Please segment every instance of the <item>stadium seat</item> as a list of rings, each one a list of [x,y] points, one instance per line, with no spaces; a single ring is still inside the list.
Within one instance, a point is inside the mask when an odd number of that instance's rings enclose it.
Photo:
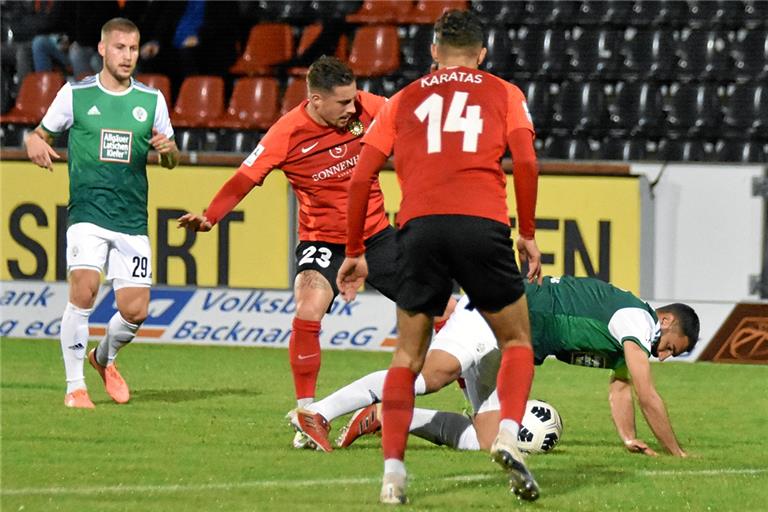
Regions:
[[[662,81],[672,78],[676,57],[672,31],[658,29],[654,30],[640,29],[642,30],[629,29],[625,35],[621,50],[623,57],[623,65],[620,74],[646,79],[650,78]]]
[[[662,99],[659,87],[653,83],[632,81],[617,82],[613,101],[609,104],[610,122],[610,128],[631,134],[643,133],[650,136],[659,135],[663,115],[662,106]]]
[[[336,0],[332,1],[315,1],[311,2],[311,10],[313,14],[312,19],[317,20],[339,19],[344,20],[346,16],[356,11],[360,8],[362,2],[355,0]]]
[[[170,80],[166,75],[160,74],[137,74],[135,78],[138,81],[144,84],[159,90],[163,95],[170,111],[170,106],[173,104],[171,96],[171,85]]]
[[[65,83],[63,75],[57,72],[36,72],[27,74],[21,86],[14,106],[5,114],[0,117],[0,123],[9,124],[37,125],[42,119],[59,90]]]
[[[437,20],[445,11],[454,9],[465,10],[468,8],[468,2],[464,0],[419,0],[410,11],[398,13],[396,21],[401,24],[434,24]]]
[[[657,25],[677,27],[685,26],[688,13],[688,8],[686,2],[678,0],[643,0],[642,4],[649,4],[645,7],[653,14],[652,24]]]
[[[285,22],[291,24],[303,24],[313,19],[315,14],[312,6],[315,2],[304,0],[292,0],[290,1],[264,1],[259,3],[261,19],[265,20]]]
[[[706,161],[706,152],[703,141],[696,139],[691,140],[683,139],[664,139],[659,143],[658,154],[659,159],[663,161]]]
[[[238,75],[268,75],[272,73],[275,65],[285,62],[293,56],[293,35],[291,26],[283,23],[264,23],[255,25],[251,28],[244,52],[230,69],[231,73]]]
[[[715,153],[717,161],[728,162],[751,163],[763,163],[768,161],[768,157],[766,153],[768,149],[764,145],[757,141],[753,141],[749,140],[745,141],[733,140],[719,140],[715,146]]]
[[[666,123],[667,131],[687,135],[716,135],[722,119],[721,104],[717,86],[712,84],[699,84],[675,83],[670,86],[666,107],[667,113]]]
[[[221,77],[213,76],[189,76],[183,82],[171,116],[172,123],[175,127],[188,128],[206,128],[211,120],[221,117],[224,111],[224,82]]]
[[[358,28],[350,52],[349,64],[356,76],[363,76],[367,77],[388,75],[397,71],[400,66],[400,54],[398,33],[396,26],[386,25],[368,25]]]
[[[551,123],[553,114],[552,105],[551,87],[549,83],[545,82],[532,81],[527,84],[520,84],[520,87],[525,96],[535,129],[537,133],[548,130]]]
[[[765,97],[765,88],[752,83],[737,83],[728,87],[723,107],[725,124],[738,134],[753,133],[759,125],[761,112],[765,118],[768,114],[768,97]]]
[[[567,56],[565,52],[566,42],[566,35],[564,30],[559,28],[545,30],[531,29],[524,27],[517,32],[517,38],[514,42],[515,68],[525,71],[531,75],[545,77],[549,79],[558,78],[563,70]]]
[[[768,3],[763,0],[747,0],[745,3],[746,18],[745,16],[745,27],[750,28],[765,27],[766,21],[768,18]]]
[[[610,30],[600,30],[588,26],[586,30],[576,26],[571,32],[571,36],[566,52],[570,55],[569,71],[589,77],[609,78],[617,69],[620,57],[618,50],[622,35],[618,31]]]
[[[566,82],[557,96],[557,101],[553,118],[553,128],[559,128],[572,133],[587,132],[598,134],[607,128],[608,113],[605,102],[605,96],[602,82]]]
[[[506,29],[492,26],[486,29],[486,47],[487,51],[485,59],[481,67],[485,70],[496,75],[506,78],[512,73],[514,63],[512,59],[512,42]]]
[[[525,18],[525,11],[526,3],[518,0],[504,0],[498,1],[476,0],[472,0],[471,5],[472,11],[476,13],[483,23],[490,25],[505,26],[522,24]]]
[[[677,78],[699,79],[704,80],[722,75],[724,69],[732,69],[731,64],[728,59],[726,48],[726,40],[723,34],[716,31],[708,31],[686,28],[680,31],[677,53],[679,59],[677,65]]]
[[[365,0],[358,11],[346,16],[346,20],[351,23],[370,24],[395,23],[400,16],[409,12],[413,7],[413,1],[397,0]]]
[[[544,153],[547,158],[567,160],[583,160],[590,159],[592,155],[588,141],[584,138],[577,138],[557,136],[547,138],[545,142],[544,147]]]
[[[633,138],[625,139],[614,137],[608,137],[604,142],[601,148],[600,159],[620,161],[636,161],[646,159],[647,151],[647,141],[644,139]]]
[[[433,39],[433,30],[431,26],[425,25],[410,25],[400,28],[402,35],[400,40],[402,59],[400,71],[411,80],[415,79],[429,72],[432,62],[432,58],[429,49]],[[489,32],[494,29],[492,27]]]
[[[238,130],[265,130],[269,128],[279,115],[278,99],[279,95],[279,84],[276,78],[269,77],[249,77],[236,80],[227,110],[219,117],[208,122],[210,127]]]
[[[307,98],[307,85],[305,77],[294,77],[288,84],[282,98],[281,104],[280,115],[283,115],[298,105]]]
[[[739,76],[744,79],[748,79],[765,80],[768,76],[768,30],[755,28],[753,29],[742,29],[735,32],[731,52],[732,57]]]
[[[724,2],[721,0],[707,0],[703,1],[697,0],[688,0],[686,17],[688,27],[702,28],[712,27],[723,22],[725,15],[723,4],[732,2]]]
[[[577,2],[552,0],[537,0],[524,3],[526,7],[525,18],[526,24],[535,25],[544,25],[548,27],[558,24],[572,24],[576,11],[578,7]]]

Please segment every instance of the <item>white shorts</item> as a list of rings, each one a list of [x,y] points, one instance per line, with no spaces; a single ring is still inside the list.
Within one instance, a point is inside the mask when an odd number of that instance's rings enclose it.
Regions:
[[[501,354],[497,347],[497,341],[486,321],[476,310],[466,310],[469,300],[467,296],[463,296],[445,325],[435,337],[430,346],[430,350],[442,350],[452,355],[460,362],[462,373],[466,386],[466,394],[476,414],[500,409],[496,388],[496,378],[500,363]]]
[[[147,235],[130,235],[109,230],[90,223],[77,223],[67,228],[67,268],[69,273],[75,269],[91,269],[101,272],[112,285],[115,290],[126,287],[150,287],[152,281],[151,250]]]

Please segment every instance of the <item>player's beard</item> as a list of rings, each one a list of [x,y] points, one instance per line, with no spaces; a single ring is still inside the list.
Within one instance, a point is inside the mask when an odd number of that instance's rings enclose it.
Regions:
[[[116,80],[120,81],[124,81],[129,79],[133,72],[135,68],[135,63],[133,66],[129,65],[128,66],[114,65],[108,65],[106,62],[104,66],[106,68],[107,72],[111,74]]]

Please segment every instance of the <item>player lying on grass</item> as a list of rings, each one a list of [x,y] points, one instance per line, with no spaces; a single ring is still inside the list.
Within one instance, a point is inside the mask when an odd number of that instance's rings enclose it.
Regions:
[[[609,400],[614,423],[627,451],[657,455],[646,443],[636,437],[634,406],[632,391],[634,387],[640,407],[651,429],[663,447],[675,456],[686,457],[675,436],[662,399],[654,387],[648,356],[653,355],[662,361],[691,350],[698,339],[699,320],[694,310],[685,304],[671,304],[655,310],[631,293],[593,278],[546,277],[542,285],[525,284],[528,303],[536,364],[540,364],[550,355],[569,364],[612,370],[609,387]],[[497,432],[499,407],[495,386],[495,377],[499,362],[499,354],[491,329],[464,296],[444,327],[436,336],[430,347],[424,367],[415,384],[416,394],[432,393],[461,377],[466,383],[465,392],[474,410],[474,422],[460,414],[417,409],[410,427],[412,433],[437,443],[468,450],[488,450]],[[330,452],[329,427],[320,428],[337,417],[358,409],[337,440],[338,447],[346,447],[361,435],[375,431],[380,427],[380,418],[375,405],[380,399],[386,371],[378,371],[361,378],[302,411],[307,418],[306,424],[318,427],[305,429],[304,433],[322,450]]]

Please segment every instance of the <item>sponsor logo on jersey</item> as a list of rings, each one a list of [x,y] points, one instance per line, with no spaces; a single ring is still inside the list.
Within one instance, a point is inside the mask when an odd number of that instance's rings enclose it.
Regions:
[[[137,106],[132,110],[132,114],[135,119],[140,122],[143,122],[147,120],[148,114],[146,110],[142,107],[141,106]]]
[[[352,172],[360,156],[356,155],[351,158],[344,160],[321,171],[312,175],[313,181],[322,181],[329,178],[343,178],[349,176]]]
[[[355,119],[348,124],[348,130],[353,136],[357,137],[361,136],[364,132],[364,125],[359,119]]]
[[[307,153],[316,147],[319,143],[319,141],[315,142],[315,143],[308,146],[302,147],[300,151],[301,151],[302,154],[306,154]]]
[[[147,338],[160,338],[189,302],[195,293],[193,290],[173,289],[152,289],[150,302],[148,308],[148,316],[136,336]],[[90,318],[91,326],[91,335],[99,335],[104,333],[107,325],[112,317],[117,311],[114,290],[111,290],[98,304]]]
[[[257,146],[244,161],[244,165],[249,166],[253,165],[257,158],[262,154],[265,149],[260,143]]]
[[[129,131],[125,131],[108,129],[101,129],[100,154],[99,160],[109,162],[130,163],[133,133]]]
[[[101,113],[97,106],[95,105],[94,105],[87,111],[87,115],[92,116],[102,115],[101,114]]]
[[[571,354],[571,364],[580,366],[596,368],[606,368],[607,363],[604,357],[598,354],[581,352],[576,352]]]
[[[344,157],[347,153],[347,144],[343,144],[329,149],[329,153],[333,158],[340,159]]]

